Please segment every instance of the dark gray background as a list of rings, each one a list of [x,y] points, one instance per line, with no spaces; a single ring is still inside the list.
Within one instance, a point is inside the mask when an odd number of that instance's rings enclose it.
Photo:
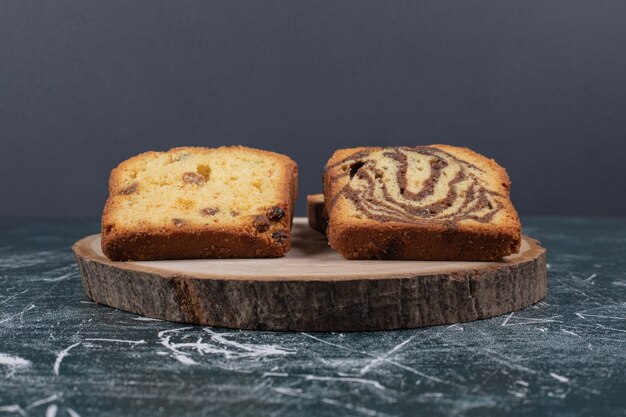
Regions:
[[[319,191],[322,167],[334,149],[359,145],[413,145],[437,142],[468,146],[498,160],[513,178],[513,200],[521,214],[626,214],[626,198],[623,187],[626,171],[626,1],[370,1],[73,1],[35,2],[0,0],[0,196],[0,214],[68,216],[99,215],[105,199],[109,169],[128,157],[146,150],[164,150],[172,146],[241,144],[287,153],[300,164],[300,196]],[[298,212],[305,212],[301,197]]]

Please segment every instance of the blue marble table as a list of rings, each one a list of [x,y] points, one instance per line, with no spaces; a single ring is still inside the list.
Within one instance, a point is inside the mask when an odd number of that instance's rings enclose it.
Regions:
[[[366,333],[271,333],[201,327],[153,320],[92,303],[84,295],[70,245],[83,236],[99,232],[98,220],[46,220],[0,219],[0,416],[248,416],[397,416],[412,415],[445,416],[536,415],[579,416],[626,415],[626,219],[538,217],[524,217],[525,233],[540,239],[548,249],[549,294],[545,300],[525,310],[487,320],[415,330]]]

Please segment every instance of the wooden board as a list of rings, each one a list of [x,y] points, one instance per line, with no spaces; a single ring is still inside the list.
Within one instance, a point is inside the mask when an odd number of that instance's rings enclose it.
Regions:
[[[291,251],[281,259],[219,259],[139,262],[114,262],[107,259],[100,250],[100,235],[87,236],[73,246],[87,296],[96,302],[153,318],[221,327],[264,330],[307,331],[354,331],[410,328],[462,322],[491,317],[521,309],[541,300],[547,292],[546,252],[536,240],[524,236],[520,252],[496,262],[347,261],[328,247],[325,237],[308,227],[306,218],[296,218],[294,222]]]

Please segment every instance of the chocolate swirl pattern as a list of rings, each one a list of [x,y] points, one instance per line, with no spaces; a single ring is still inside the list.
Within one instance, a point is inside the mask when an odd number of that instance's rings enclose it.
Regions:
[[[483,223],[490,222],[499,211],[503,210],[503,195],[489,188],[481,176],[485,171],[479,167],[438,148],[429,146],[410,148],[380,148],[361,151],[326,168],[328,169],[339,167],[341,172],[335,179],[349,177],[348,181],[331,203],[331,208],[340,198],[344,197],[353,203],[356,212],[353,216],[384,222],[393,221],[407,223],[430,221],[440,221],[451,224],[464,220],[473,220]]]

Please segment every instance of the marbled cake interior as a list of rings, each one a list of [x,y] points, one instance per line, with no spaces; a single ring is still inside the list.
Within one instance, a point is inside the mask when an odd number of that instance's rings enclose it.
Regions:
[[[340,198],[344,197],[352,203],[351,217],[366,218],[383,222],[394,221],[399,222],[450,221],[474,220],[483,223],[490,222],[501,212],[504,206],[503,200],[507,199],[485,179],[490,173],[474,164],[435,147],[422,146],[413,148],[381,148],[364,150],[335,163],[327,168],[340,167],[342,173],[334,178],[338,181],[342,178],[349,177],[349,181],[334,198],[333,204]]]

